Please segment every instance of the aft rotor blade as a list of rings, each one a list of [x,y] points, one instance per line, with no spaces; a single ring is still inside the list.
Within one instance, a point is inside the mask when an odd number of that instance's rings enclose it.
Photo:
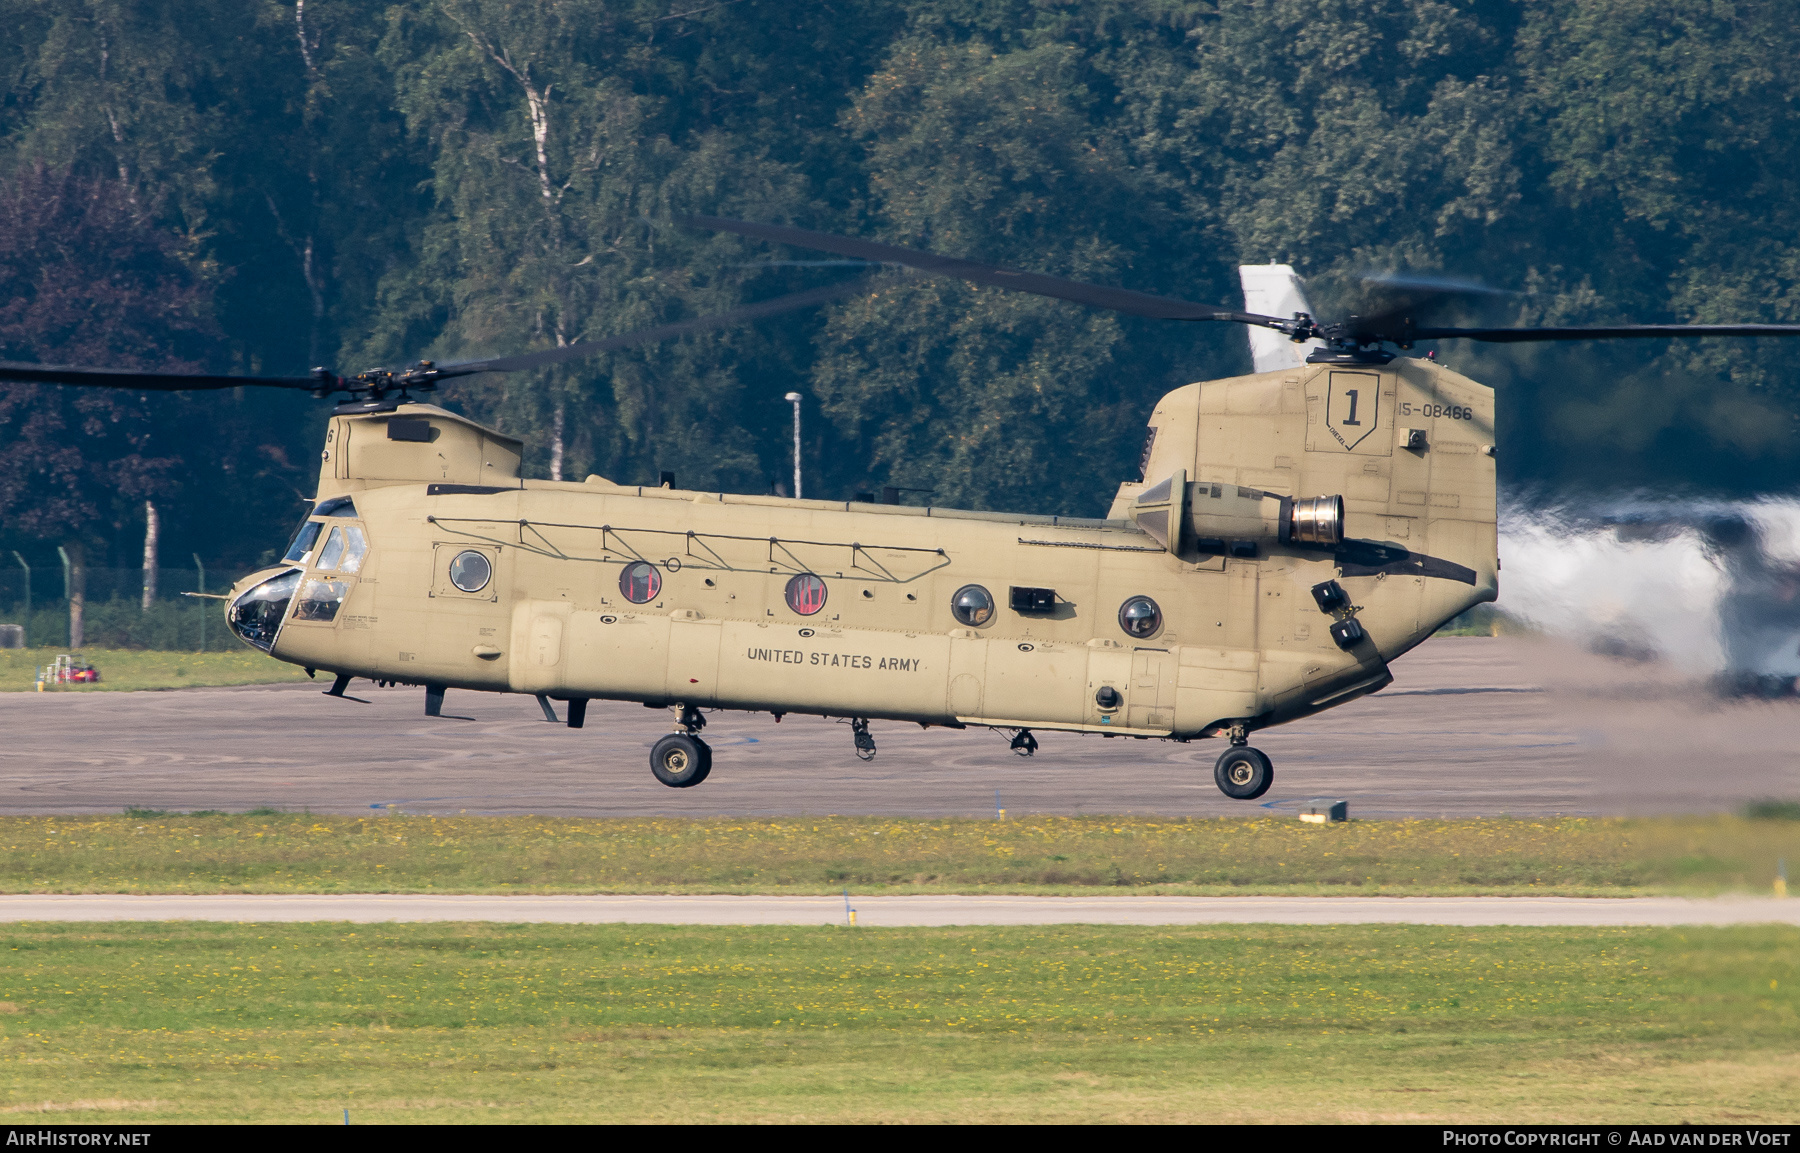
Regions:
[[[321,381],[311,377],[270,377],[152,372],[129,370],[86,368],[36,364],[0,363],[0,381],[88,386],[147,391],[219,390],[245,386],[312,390],[321,387]]]
[[[1391,272],[1368,274],[1359,279],[1371,292],[1420,292],[1431,298],[1442,295],[1463,296],[1507,296],[1515,294],[1507,290],[1498,289],[1473,281],[1422,273]]]
[[[1293,321],[1117,288],[1094,285],[1061,278],[821,232],[704,216],[677,217],[681,223],[700,228],[721,231],[877,262],[899,264],[933,274],[966,280],[977,284],[1039,295],[1155,319],[1235,322],[1279,328]]]
[[[815,306],[863,290],[871,278],[864,277],[838,284],[787,295],[736,309],[593,341],[576,342],[560,348],[490,360],[443,365],[436,371],[439,379],[488,372],[506,372],[537,368],[581,357],[667,339],[699,331],[738,324],[789,311]]]
[[[1361,278],[1368,301],[1375,311],[1353,316],[1328,328],[1335,333],[1348,336],[1362,344],[1384,341],[1405,342],[1405,334],[1417,328],[1417,322],[1453,301],[1484,297],[1499,297],[1513,294],[1470,282],[1410,274],[1383,274]]]
[[[1761,324],[1714,325],[1692,324],[1642,325],[1518,328],[1416,328],[1407,333],[1408,340],[1464,339],[1503,343],[1594,340],[1624,338],[1766,337],[1785,337],[1800,336],[1800,325]]]

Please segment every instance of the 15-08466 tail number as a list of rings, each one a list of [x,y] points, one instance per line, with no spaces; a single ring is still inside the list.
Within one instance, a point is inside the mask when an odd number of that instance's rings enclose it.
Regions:
[[[1400,416],[1418,416],[1428,418],[1445,418],[1459,420],[1469,420],[1473,418],[1472,410],[1468,407],[1430,403],[1415,404],[1411,402],[1401,402],[1398,407]]]

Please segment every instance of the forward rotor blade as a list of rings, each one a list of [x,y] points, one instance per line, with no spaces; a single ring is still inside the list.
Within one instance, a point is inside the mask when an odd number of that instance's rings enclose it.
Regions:
[[[311,377],[267,377],[166,373],[111,369],[83,368],[36,364],[0,363],[0,381],[89,386],[148,391],[218,390],[246,386],[311,390],[321,387],[321,382]]]
[[[787,295],[736,309],[593,341],[578,342],[559,348],[489,360],[443,365],[436,371],[439,379],[489,372],[509,372],[541,367],[581,357],[667,339],[693,332],[738,324],[789,311],[815,306],[866,289],[870,278],[865,277],[838,284]]]
[[[794,294],[708,316],[530,354],[439,366],[426,377],[394,382],[393,387],[422,387],[434,380],[484,373],[524,370],[712,328],[737,324],[816,305],[863,290],[870,278],[863,278]],[[94,386],[147,391],[216,390],[242,386],[275,387],[312,391],[322,388],[339,389],[350,383],[337,378],[293,377],[283,378],[161,373],[0,362],[0,381]]]
[[[1407,333],[1408,340],[1464,339],[1503,343],[1594,340],[1624,338],[1764,337],[1800,337],[1800,325],[1758,324],[1718,325],[1676,324],[1672,325],[1637,325],[1570,327],[1510,328],[1416,328]]]
[[[933,274],[966,280],[977,284],[1034,294],[1154,319],[1237,322],[1276,328],[1292,321],[1123,289],[1088,284],[1046,275],[814,231],[704,216],[677,217],[679,222],[694,227],[727,232],[881,263],[895,263]]]

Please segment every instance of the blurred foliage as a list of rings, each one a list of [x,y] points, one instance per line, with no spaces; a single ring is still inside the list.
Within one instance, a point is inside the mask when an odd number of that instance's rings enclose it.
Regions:
[[[1800,822],[1800,801],[1767,799],[1750,803],[1744,807],[1744,816],[1753,820],[1789,821]]]
[[[183,286],[156,326],[101,325],[112,344],[9,333],[7,357],[93,360],[154,362],[282,373],[507,352],[627,331],[855,275],[807,253],[680,229],[671,217],[696,210],[844,231],[1198,300],[1234,302],[1236,263],[1292,262],[1325,316],[1354,308],[1361,274],[1399,268],[1476,277],[1514,294],[1466,319],[1521,323],[1800,320],[1800,75],[1778,63],[1792,13],[1776,0],[959,0],[901,3],[745,0],[675,11],[651,0],[556,0],[523,8],[497,0],[1,1],[0,178],[17,204],[32,180],[58,179],[110,213],[118,243],[54,257],[15,243],[16,259],[96,289],[170,259],[160,282]],[[949,282],[895,276],[835,307],[514,376],[473,378],[447,401],[528,440],[531,472],[643,481],[672,468],[683,484],[764,492],[788,472],[785,391],[808,394],[808,493],[843,496],[892,484],[930,489],[939,503],[1095,514],[1132,470],[1147,411],[1167,387],[1247,369],[1237,329],[1147,322]],[[1800,389],[1781,341],[1444,348],[1451,365],[1499,388],[1506,484],[1546,498],[1638,488],[1736,494],[1789,489],[1800,457]],[[323,407],[285,396],[93,401],[122,411],[116,446],[60,411],[90,403],[30,395],[8,420],[94,457],[84,476],[114,487],[108,505],[42,452],[19,484],[82,515],[6,518],[0,544],[41,555],[84,531],[96,565],[134,561],[147,496],[165,508],[165,548],[245,567],[275,545],[311,483]]]

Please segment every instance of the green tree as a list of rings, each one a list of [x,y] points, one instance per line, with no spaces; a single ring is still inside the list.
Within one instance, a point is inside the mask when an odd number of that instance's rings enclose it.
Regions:
[[[1136,455],[1148,406],[1205,338],[1063,303],[939,280],[905,278],[833,311],[814,381],[824,405],[865,466],[866,483],[930,487],[937,503],[1101,512]],[[868,153],[870,231],[891,242],[1152,291],[1216,281],[1220,270],[1206,260],[1202,228],[1172,212],[1106,129],[1103,104],[1083,82],[1081,57],[1070,45],[1052,42],[1000,52],[986,42],[923,31],[901,42],[844,118]]]
[[[681,319],[855,274],[815,258],[672,226],[687,211],[807,224],[1198,300],[1233,301],[1236,264],[1285,259],[1305,275],[1322,314],[1354,309],[1360,274],[1398,268],[1467,274],[1519,293],[1486,319],[1506,321],[1797,319],[1796,90],[1778,52],[1793,18],[1778,0],[949,0],[743,0],[673,9],[657,0],[254,0],[0,0],[0,177],[48,167],[114,190],[214,301],[219,367],[279,372],[520,351]],[[645,480],[672,468],[684,484],[760,490],[787,472],[786,391],[808,391],[829,419],[809,423],[809,492],[843,495],[888,483],[932,487],[937,502],[1095,512],[1132,468],[1148,406],[1168,386],[1245,369],[1243,333],[1225,326],[1157,324],[947,282],[895,275],[834,310],[706,333],[527,375],[470,379],[446,398],[530,441],[535,473]],[[1791,343],[1448,347],[1454,365],[1500,387],[1507,482],[1562,493],[1681,481],[1736,492],[1788,487],[1800,448]],[[308,476],[324,411],[295,397],[222,397],[197,407],[159,401],[189,423],[167,443],[171,546],[221,556],[256,522],[279,532]]]
[[[1576,6],[1533,1],[1516,45],[1516,64],[1528,117],[1539,124],[1545,182],[1542,280],[1522,315],[1547,322],[1800,320],[1800,119],[1795,113],[1800,81],[1770,48],[1791,36],[1792,9],[1764,0],[1719,4],[1701,0],[1591,0]],[[1526,456],[1511,473],[1518,481],[1668,485],[1738,489],[1787,488],[1800,454],[1800,392],[1790,368],[1796,349],[1789,341],[1718,341],[1537,349],[1473,360],[1512,391],[1519,428],[1529,430]]]
[[[382,55],[392,68],[410,73],[399,102],[411,129],[431,155],[435,210],[426,221],[416,265],[390,277],[385,287],[391,314],[383,356],[404,357],[423,337],[454,353],[566,345],[586,327],[593,255],[588,237],[565,205],[571,193],[584,200],[599,172],[617,173],[627,200],[638,183],[635,151],[642,127],[633,96],[579,58],[585,37],[617,33],[610,20],[591,28],[580,18],[604,14],[556,5],[533,8],[517,20],[511,5],[446,2],[393,13]],[[511,379],[462,390],[474,411],[520,434],[551,434],[549,472],[561,477],[567,400],[554,369],[527,383]],[[603,258],[612,238],[594,237]]]
[[[360,333],[368,323],[376,280],[404,251],[410,220],[423,210],[387,76],[369,57],[385,5],[358,0],[249,5],[0,0],[0,18],[19,33],[7,42],[7,88],[0,102],[0,172],[20,173],[46,163],[115,187],[147,224],[172,236],[180,260],[206,290],[223,338],[209,353],[212,368],[296,372],[333,356],[345,330]],[[183,413],[185,433],[163,444],[181,457],[182,491],[165,523],[168,547],[239,563],[251,563],[267,543],[255,530],[283,532],[300,488],[308,490],[324,414],[298,397],[158,399],[160,410]],[[133,553],[127,542],[114,542],[121,558]]]

